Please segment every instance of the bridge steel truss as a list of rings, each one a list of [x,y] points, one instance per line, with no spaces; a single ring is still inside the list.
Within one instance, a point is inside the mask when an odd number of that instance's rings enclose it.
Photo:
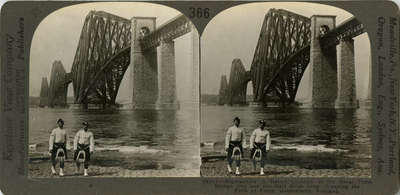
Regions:
[[[253,85],[254,102],[265,102],[267,98],[268,94],[277,94],[282,101],[287,102],[293,102],[302,76],[309,62],[309,58],[311,34],[310,28],[311,22],[309,18],[281,9],[271,9],[265,16],[251,66],[250,74]]]
[[[249,72],[245,70],[244,66],[240,59],[233,59],[231,69],[227,92],[228,98],[226,99],[226,103],[230,105],[237,104],[246,104],[247,84],[249,80],[250,82],[250,77]]]
[[[339,44],[341,40],[348,40],[353,38],[365,32],[365,30],[363,24],[358,20],[354,17],[352,17],[342,23],[338,26],[322,36],[320,38],[321,47],[324,49],[335,46]]]
[[[50,83],[48,89],[48,100],[47,102],[49,107],[66,107],[67,105],[67,96],[68,84],[70,83],[70,79],[69,78],[70,74],[66,73],[66,71],[61,61],[54,61],[53,65],[52,66],[50,78]],[[45,91],[45,87],[41,89]],[[45,92],[43,92],[43,96],[45,96]],[[42,92],[41,90],[41,94],[42,96]],[[44,106],[46,105],[41,105]]]
[[[114,105],[121,82],[124,75],[131,62],[131,41],[138,41],[142,51],[149,50],[158,46],[162,41],[166,41],[172,40],[189,32],[194,28],[190,20],[183,15],[179,15],[153,31],[137,40],[132,40],[131,31],[131,21],[121,17],[101,11],[92,11],[86,16],[70,73],[66,73],[65,69],[60,61],[55,61],[52,70],[49,87],[47,87],[45,81],[42,82],[41,105],[44,107],[47,101],[49,106],[66,106],[66,101],[68,84],[72,82],[74,93],[74,103],[86,106],[89,104],[106,105]]]
[[[73,63],[71,71],[71,77],[74,89],[75,103],[82,104],[114,104],[122,78],[130,63],[131,22],[127,19],[101,11],[91,11],[87,16],[84,23],[75,57]]]
[[[39,107],[44,107],[48,106],[49,87],[47,77],[43,77],[42,80],[41,86],[40,97]]]
[[[97,104],[110,105],[115,104],[117,93],[123,77],[131,61],[131,41],[139,41],[141,49],[145,51],[159,46],[162,41],[168,40],[172,40],[191,31],[193,26],[189,19],[182,15],[177,16],[147,35],[136,40],[131,40],[131,21],[127,19],[104,12],[100,11],[91,11],[86,17],[71,71],[71,77],[74,89],[75,103],[80,104]]]
[[[221,77],[219,93],[218,98],[218,103],[219,105],[223,105],[226,104],[229,97],[228,94],[228,83],[226,75],[222,75]]]
[[[284,103],[293,103],[302,77],[310,61],[311,23],[311,19],[282,9],[271,9],[265,16],[251,66],[250,72],[246,72],[249,76],[245,77],[232,70],[240,70],[232,67],[231,72],[230,79],[227,89],[223,90],[225,94],[228,93],[227,98],[231,100],[236,99],[230,96],[242,97],[243,85],[246,86],[248,81],[252,81],[253,85],[253,89],[254,101],[266,103],[271,97],[276,96]],[[322,49],[327,51],[339,44],[341,40],[348,40],[365,32],[364,27],[356,18],[352,17],[342,23],[335,28],[330,30],[325,34],[318,38]],[[232,79],[236,84],[231,84]],[[229,101],[224,102],[229,104]]]
[[[159,27],[154,31],[147,35],[139,39],[141,47],[142,50],[147,50],[159,46],[162,41],[166,41],[175,39],[187,33],[191,32],[192,28],[194,28],[193,24],[191,22],[186,16],[182,15],[178,15],[178,16],[166,22],[166,23]]]

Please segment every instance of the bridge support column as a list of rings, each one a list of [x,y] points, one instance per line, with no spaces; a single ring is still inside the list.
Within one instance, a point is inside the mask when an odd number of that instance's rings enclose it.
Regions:
[[[191,35],[190,33],[191,39],[191,46],[190,50],[191,54],[190,53],[191,58],[191,62],[193,78],[194,78],[192,84],[192,98],[190,98],[194,101],[192,103],[192,107],[197,108],[200,102],[200,97],[199,92],[200,94],[200,87],[199,89],[200,83],[199,72],[200,64],[199,59],[200,47],[199,49],[200,41],[198,32],[194,26],[193,25]]]
[[[340,47],[339,54],[338,74],[339,78],[339,86],[338,97],[336,101],[336,108],[358,108],[358,103],[356,94],[355,71],[354,48],[354,42],[353,38],[348,40],[341,40],[339,47]]]
[[[335,26],[335,16],[325,16],[315,15],[311,17],[311,45],[310,49],[311,87],[312,96],[311,99],[311,103],[313,108],[334,108],[337,95],[337,60],[336,47],[327,48],[323,49],[320,44],[319,39],[320,35],[324,33],[324,29],[327,30],[326,28],[333,29]]]
[[[154,109],[156,104],[158,93],[158,77],[157,56],[157,52],[156,47],[145,51],[142,51],[140,44],[140,39],[144,33],[148,33],[154,30],[156,24],[155,22],[156,18],[152,17],[134,17],[132,20],[132,24],[131,28],[132,32],[131,43],[131,73],[130,77],[132,85],[132,109]]]
[[[67,98],[68,84],[70,84],[66,81],[67,75],[67,74],[63,65],[61,61],[55,61],[52,66],[51,72],[50,81],[48,92],[48,106],[51,107],[67,107]]]
[[[160,47],[161,51],[160,56],[158,76],[159,83],[158,84],[159,88],[158,89],[158,98],[156,104],[156,109],[168,110],[172,109],[173,110],[179,109],[179,104],[176,97],[176,83],[175,60],[175,54],[174,49],[175,51],[174,42],[171,40],[166,40],[161,42]]]
[[[44,107],[48,106],[49,89],[47,78],[48,77],[44,77],[43,76],[41,85],[40,98],[39,107]]]
[[[372,94],[371,96],[372,90],[372,71],[371,73],[372,69],[372,59],[371,59],[372,57],[370,56],[368,65],[369,67],[369,77],[368,77],[369,79],[367,91],[367,96],[364,102],[363,101],[363,106],[370,108],[372,105]]]

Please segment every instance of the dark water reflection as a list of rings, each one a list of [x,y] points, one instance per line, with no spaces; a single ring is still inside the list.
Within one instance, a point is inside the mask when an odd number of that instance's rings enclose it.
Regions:
[[[31,108],[29,119],[29,144],[37,144],[37,151],[43,151],[47,150],[48,144],[48,137],[52,129],[56,127],[56,122],[59,117],[65,119],[65,127],[68,131],[71,142],[76,132],[82,127],[81,122],[88,121],[90,125],[90,130],[94,133],[96,145],[96,150],[107,151],[97,155],[99,159],[103,159],[105,164],[116,165],[123,165],[127,168],[141,169],[153,167],[196,169],[200,166],[199,159],[199,130],[196,124],[196,110],[164,111],[84,111],[78,110]]]

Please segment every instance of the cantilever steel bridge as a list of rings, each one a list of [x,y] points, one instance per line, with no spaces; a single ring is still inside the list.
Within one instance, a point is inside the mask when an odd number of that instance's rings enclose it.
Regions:
[[[66,106],[66,101],[68,84],[72,83],[73,87],[75,103],[85,105],[89,104],[114,105],[122,79],[128,67],[131,63],[131,48],[138,46],[140,50],[144,52],[149,51],[160,45],[164,40],[172,40],[189,32],[194,28],[191,23],[185,16],[180,15],[166,23],[155,30],[155,18],[151,18],[154,23],[148,27],[141,27],[133,36],[133,21],[111,14],[101,11],[92,11],[86,16],[71,70],[68,74],[60,61],[55,61],[52,68],[50,83],[49,87],[47,84],[47,79],[43,78],[42,83],[41,100],[42,107],[47,103],[49,107],[60,106]],[[144,18],[140,18],[134,21],[136,26],[137,21]],[[133,44],[134,40],[138,43]]]
[[[253,88],[254,101],[265,103],[272,97],[278,97],[282,102],[293,103],[302,77],[306,68],[310,62],[310,51],[315,53],[315,48],[311,48],[311,43],[313,39],[320,44],[316,45],[323,55],[336,57],[336,45],[343,40],[350,40],[364,32],[363,26],[354,16],[335,28],[329,29],[329,25],[323,25],[323,22],[314,22],[312,27],[312,19],[303,16],[292,12],[280,9],[271,9],[265,16],[251,66],[250,71],[245,71],[240,59],[234,59],[232,63],[229,82],[226,82],[226,76],[222,75],[219,98],[219,104],[241,104],[246,102],[246,97],[247,83],[252,80]],[[334,62],[336,65],[336,59],[332,59]],[[325,16],[315,16],[314,18]],[[312,32],[313,30],[320,32]]]

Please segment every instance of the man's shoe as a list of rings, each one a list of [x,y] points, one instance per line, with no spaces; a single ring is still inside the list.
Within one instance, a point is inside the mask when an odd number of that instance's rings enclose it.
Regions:
[[[230,173],[231,175],[232,171],[231,166],[229,165],[227,165],[229,175]]]
[[[57,173],[55,170],[55,169],[52,165],[51,170],[53,175],[56,175]]]
[[[87,169],[84,169],[84,175],[85,177],[88,176]]]
[[[60,169],[59,176],[64,176],[63,169]]]
[[[237,169],[235,173],[236,175],[240,175],[240,173],[238,169]]]

